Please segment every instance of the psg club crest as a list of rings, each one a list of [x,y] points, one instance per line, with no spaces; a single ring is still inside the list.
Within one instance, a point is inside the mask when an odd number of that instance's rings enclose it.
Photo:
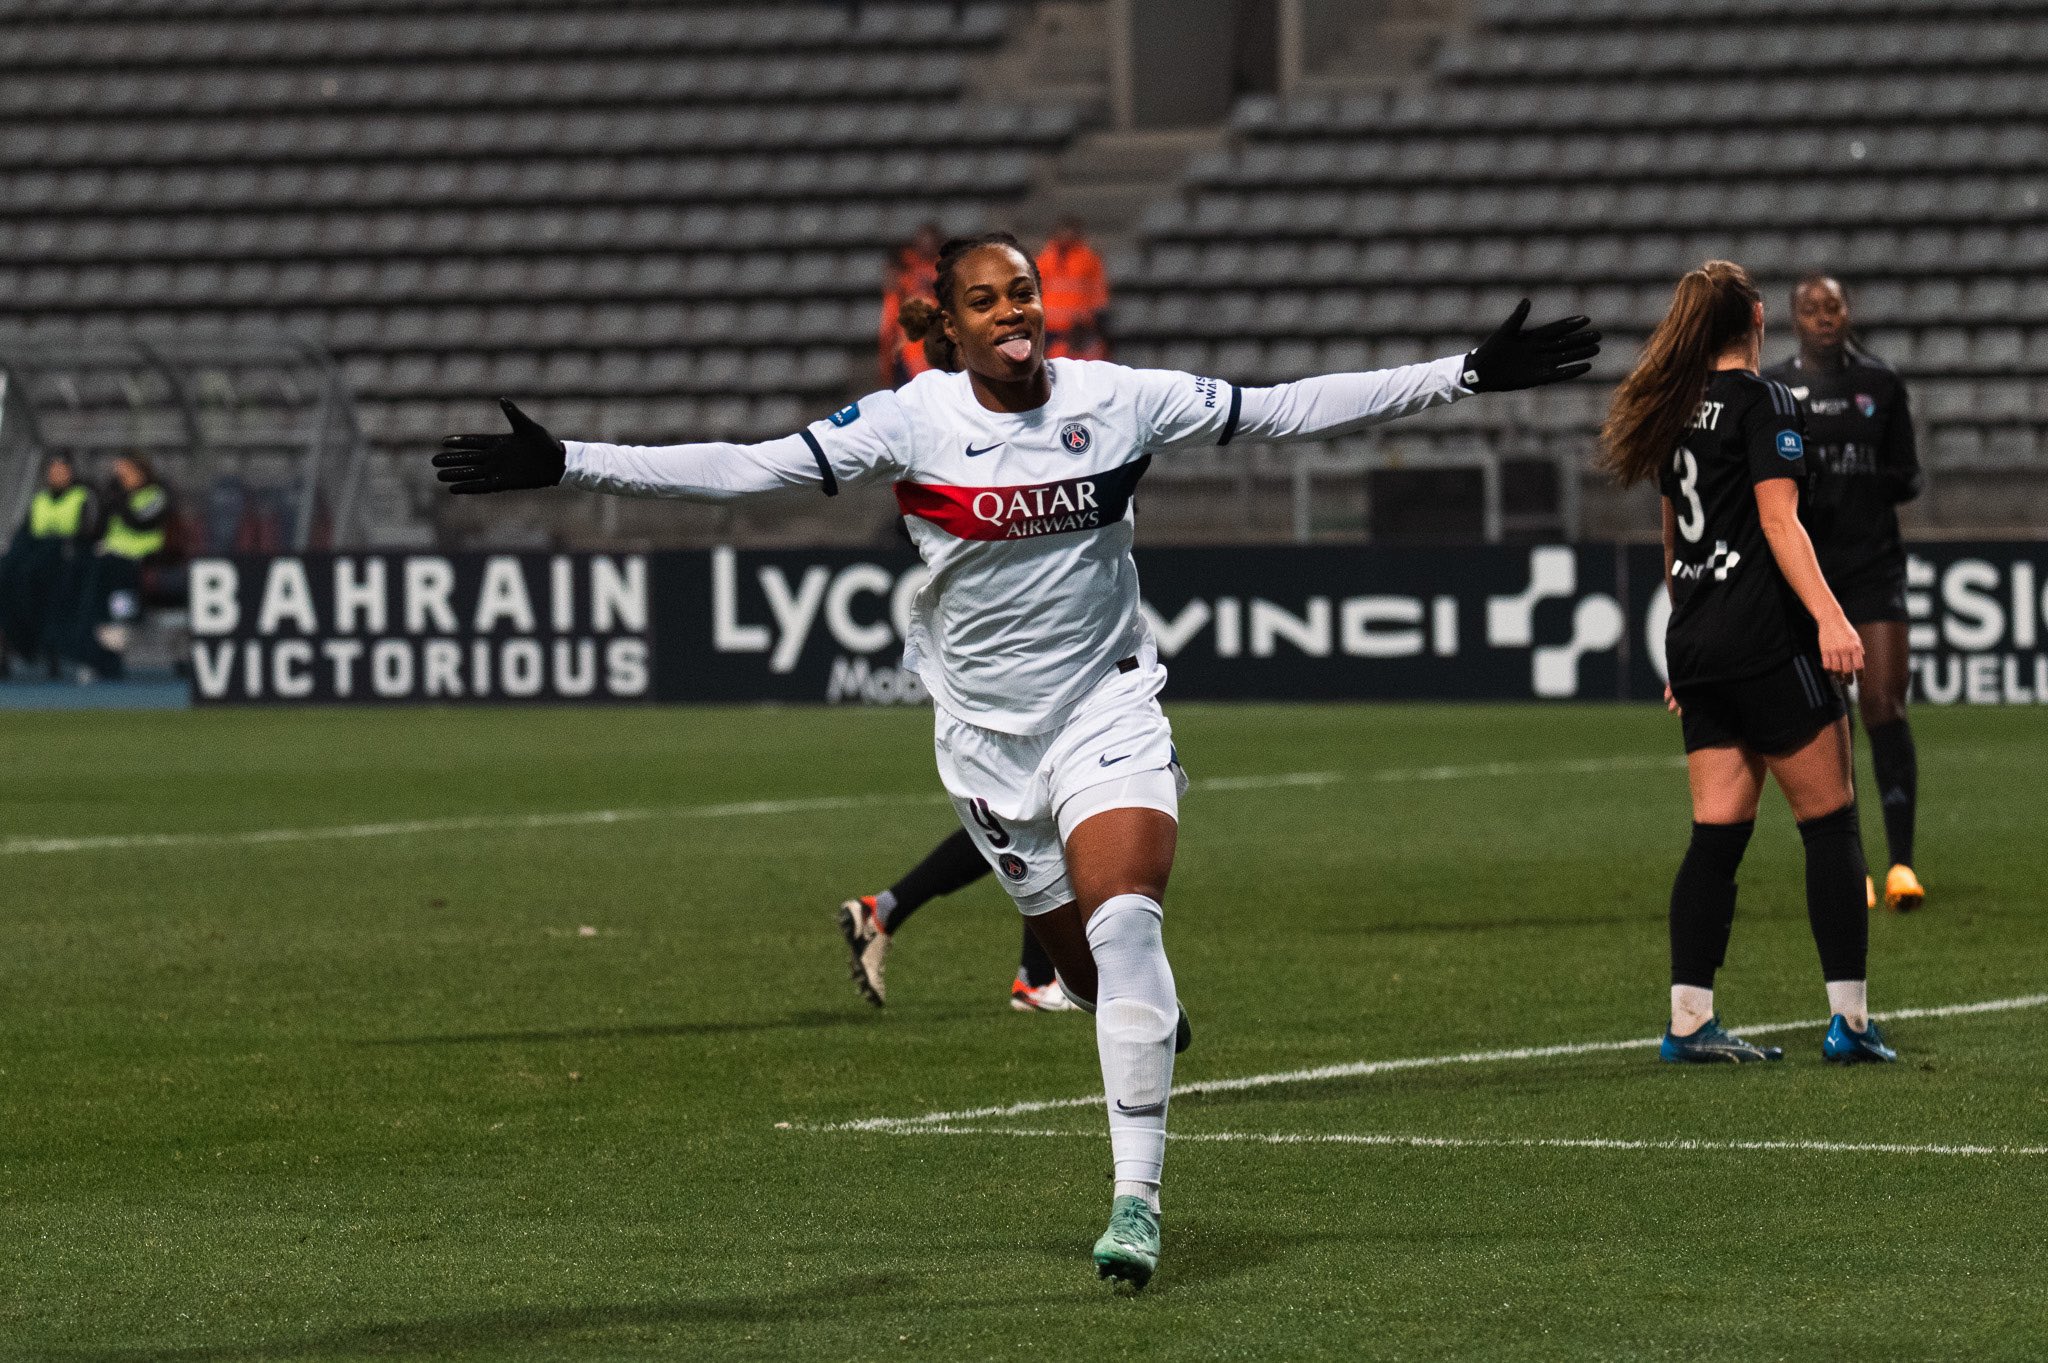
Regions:
[[[1004,853],[999,859],[999,866],[1005,876],[1014,881],[1021,882],[1026,878],[1028,868],[1023,859],[1014,853]]]
[[[1091,434],[1086,426],[1077,422],[1070,422],[1063,426],[1059,432],[1059,439],[1064,448],[1071,454],[1078,455],[1086,452],[1091,443]]]

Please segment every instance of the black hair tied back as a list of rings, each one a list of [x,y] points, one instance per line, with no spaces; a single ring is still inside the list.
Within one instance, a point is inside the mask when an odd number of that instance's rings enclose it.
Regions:
[[[1015,235],[1006,231],[995,231],[971,236],[950,238],[943,243],[936,265],[933,291],[936,304],[917,298],[906,299],[899,312],[898,321],[908,341],[922,342],[927,360],[936,368],[955,373],[960,367],[955,344],[946,337],[941,313],[953,311],[957,266],[970,252],[996,245],[1014,250],[1026,261],[1035,282],[1038,274],[1035,262]]]

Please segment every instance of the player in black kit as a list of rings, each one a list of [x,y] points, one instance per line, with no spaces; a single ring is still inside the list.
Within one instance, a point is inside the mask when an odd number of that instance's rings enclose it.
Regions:
[[[1658,478],[1670,601],[1667,704],[1681,716],[1693,806],[1692,838],[1673,885],[1669,916],[1672,969],[1671,1022],[1660,1047],[1663,1060],[1685,1062],[1777,1060],[1783,1051],[1755,1045],[1722,1029],[1713,1005],[1714,977],[1725,956],[1736,900],[1736,873],[1753,829],[1766,772],[1775,777],[1794,813],[1805,849],[1805,894],[1832,1015],[1822,1046],[1825,1059],[1842,1062],[1894,1060],[1867,1011],[1865,875],[1850,768],[1846,707],[1837,681],[1861,670],[1863,644],[1829,588],[1798,514],[1807,463],[1801,416],[1789,390],[1757,375],[1765,311],[1748,273],[1728,261],[1710,261],[1681,279],[1669,310],[1614,397],[1601,437],[1603,464],[1625,484]]]
[[[1891,368],[1852,343],[1848,303],[1840,283],[1826,275],[1810,275],[1795,285],[1792,300],[1798,355],[1767,372],[1799,400],[1808,435],[1809,480],[1801,511],[1825,577],[1865,645],[1866,663],[1858,685],[1859,706],[1870,740],[1889,854],[1884,903],[1897,912],[1920,907],[1925,893],[1913,868],[1918,762],[1906,713],[1910,659],[1905,591],[1906,563],[1895,506],[1917,496],[1923,485],[1905,388]],[[1875,886],[1868,887],[1867,900],[1875,908]]]

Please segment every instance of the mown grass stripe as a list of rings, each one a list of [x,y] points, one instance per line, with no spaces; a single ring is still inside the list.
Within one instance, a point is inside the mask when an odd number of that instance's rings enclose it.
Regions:
[[[830,812],[893,805],[936,805],[946,802],[942,791],[780,799],[683,806],[634,807],[512,815],[474,815],[310,827],[243,830],[14,837],[0,840],[0,856],[46,855],[89,852],[275,845],[432,835],[469,831],[538,830],[665,820],[714,819]],[[1594,774],[1631,769],[1682,765],[1682,759],[1622,757],[1547,762],[1499,763],[1384,769],[1351,775],[1333,770],[1209,778],[1193,781],[1193,790],[1224,792],[1325,786],[1351,779],[1382,783],[1542,775]]]
[[[1788,1139],[1737,1140],[1688,1138],[1638,1139],[1594,1137],[1455,1137],[1389,1133],[1197,1132],[1171,1131],[1168,1139],[1178,1142],[1261,1144],[1276,1146],[1320,1144],[1421,1149],[1502,1149],[1679,1152],[1683,1153],[1746,1152],[1909,1155],[1964,1157],[2036,1157],[2048,1155],[2048,1145],[1876,1142]],[[877,1134],[1061,1138],[1101,1140],[1102,1132],[1010,1127],[947,1125],[907,1125],[877,1129]],[[810,1127],[812,1131],[845,1130],[841,1127]]]
[[[1643,1049],[1658,1046],[1659,1037],[1595,1041],[1355,1062],[1192,1083],[1173,1088],[1174,1097],[1248,1090],[1278,1085],[1321,1082],[1409,1070],[1467,1064],[1498,1063]],[[1103,1094],[1089,1096],[1029,1101],[911,1117],[874,1117],[838,1123],[819,1129],[871,1131],[1008,1118],[1046,1111],[1093,1106],[1106,1102]],[[1880,1021],[1938,1018],[2035,1008],[2048,1004],[2048,992],[1979,1002],[1905,1008],[1872,1014]],[[1740,1034],[1757,1035],[1826,1027],[1827,1018],[1739,1027]]]

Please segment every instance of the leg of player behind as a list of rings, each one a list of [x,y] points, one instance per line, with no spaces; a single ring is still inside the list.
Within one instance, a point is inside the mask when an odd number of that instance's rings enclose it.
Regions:
[[[895,935],[916,911],[932,899],[954,893],[991,873],[991,868],[964,827],[940,842],[920,863],[887,890],[846,900],[836,911],[836,921],[851,953],[850,975],[862,996],[879,1008],[886,1002],[885,966]],[[1027,924],[1023,930],[1019,965],[1010,987],[1011,1008],[1027,1012],[1067,1011],[1073,1007],[1058,984],[1053,963]]]
[[[1869,738],[1889,856],[1883,896],[1887,908],[1903,912],[1920,907],[1925,894],[1913,866],[1917,794],[1917,756],[1906,712],[1910,671],[1905,555],[1895,506],[1918,496],[1922,481],[1906,390],[1889,366],[1853,342],[1848,298],[1839,282],[1824,274],[1802,278],[1791,296],[1799,353],[1769,372],[1799,399],[1807,430],[1811,483],[1801,511],[1826,578],[1864,644],[1866,662],[1858,684],[1859,707]]]
[[[1713,1002],[1714,977],[1724,958],[1736,903],[1736,874],[1752,831],[1766,772],[1776,778],[1792,809],[1805,848],[1807,905],[1832,1017],[1822,1045],[1825,1058],[1845,1063],[1896,1059],[1867,1013],[1865,875],[1851,773],[1846,708],[1839,685],[1863,667],[1864,646],[1828,587],[1798,514],[1807,469],[1800,412],[1788,389],[1757,374],[1765,317],[1757,288],[1739,265],[1714,260],[1680,280],[1672,305],[1614,398],[1602,435],[1602,461],[1625,484],[1658,478],[1671,615],[1667,636],[1668,704],[1681,715],[1693,806],[1692,839],[1674,883],[1670,905],[1671,1021],[1660,1051],[1667,1062],[1776,1060],[1783,1051],[1750,1043],[1722,1029]]]

